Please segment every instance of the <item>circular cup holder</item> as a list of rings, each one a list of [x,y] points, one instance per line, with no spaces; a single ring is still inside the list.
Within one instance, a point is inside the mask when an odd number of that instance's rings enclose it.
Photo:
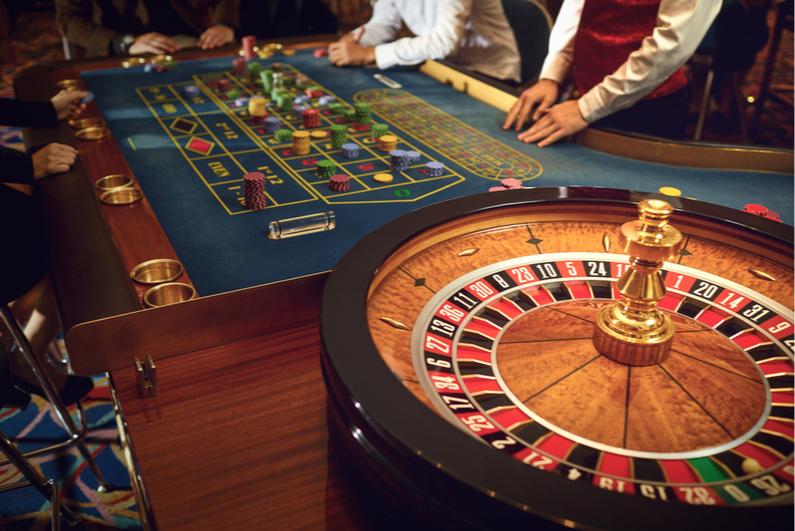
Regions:
[[[128,187],[117,187],[103,192],[100,196],[100,201],[106,204],[115,206],[122,205],[128,205],[140,200],[143,196],[141,190],[139,189]]]
[[[181,275],[183,271],[183,266],[179,261],[171,259],[154,259],[140,264],[135,267],[130,274],[132,280],[138,283],[148,285],[155,285],[173,281]]]
[[[101,190],[107,191],[116,188],[120,188],[129,187],[133,185],[135,181],[132,177],[121,174],[112,174],[101,178],[95,183],[95,187]]]
[[[189,300],[197,296],[195,289],[188,284],[171,282],[158,285],[151,288],[145,293],[143,299],[144,305],[148,308],[152,308],[164,306]]]

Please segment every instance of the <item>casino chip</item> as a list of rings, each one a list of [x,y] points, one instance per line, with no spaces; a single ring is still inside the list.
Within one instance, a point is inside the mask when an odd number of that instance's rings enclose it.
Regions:
[[[335,174],[336,166],[333,161],[327,159],[325,160],[321,160],[317,165],[317,171],[318,175],[322,178],[328,178]]]
[[[267,134],[274,134],[280,129],[281,125],[281,118],[274,116],[270,116],[265,119],[265,126]]]
[[[82,103],[88,103],[94,100],[94,95],[92,92],[88,91],[87,90],[86,96],[79,101]]]
[[[303,112],[303,123],[305,128],[315,128],[320,126],[319,110],[315,108],[309,108]]]
[[[312,131],[310,134],[312,139],[315,140],[322,140],[327,138],[328,136],[328,132],[326,131]]]
[[[379,138],[379,150],[387,153],[397,148],[398,138],[392,135],[385,135]]]
[[[440,162],[430,162],[426,164],[425,170],[425,174],[429,177],[438,177],[442,176],[445,167],[444,163]]]
[[[383,183],[389,183],[393,181],[393,177],[391,174],[387,173],[381,173],[377,174],[373,177],[376,182]]]
[[[409,151],[408,150],[407,155],[409,159],[409,163],[418,163],[421,157],[420,153],[416,151]]]
[[[191,97],[196,97],[200,95],[200,89],[195,85],[186,85],[183,89],[183,93],[187,96],[193,98]]]
[[[266,178],[264,174],[260,172],[249,172],[244,177],[244,197],[246,207],[250,210],[257,210],[266,208],[266,196],[264,195]]]
[[[347,141],[348,137],[347,128],[343,125],[339,124],[331,125],[331,131],[330,129],[332,147],[335,149],[340,149],[345,142]]]
[[[308,155],[310,151],[311,147],[311,143],[310,134],[308,131],[296,131],[292,133],[292,137],[293,145],[292,150],[295,155]]]
[[[501,179],[501,184],[503,188],[508,189],[516,189],[523,188],[523,183],[519,179],[511,178]]]
[[[677,197],[680,197],[682,193],[679,189],[672,187],[662,187],[659,189],[659,193],[665,195]]]
[[[319,48],[314,50],[313,54],[315,58],[321,58],[326,56],[328,52],[329,51],[325,48]]]
[[[334,191],[341,192],[349,191],[350,187],[349,176],[342,174],[336,174],[329,177],[329,185],[330,189]]]
[[[373,124],[371,128],[371,136],[374,138],[379,138],[387,134],[388,134],[388,124]]]
[[[275,140],[279,142],[287,142],[291,141],[292,137],[292,132],[287,129],[279,129],[275,134]]]
[[[348,159],[356,159],[359,155],[359,148],[358,144],[352,143],[346,143],[341,146],[342,152],[342,157]]]

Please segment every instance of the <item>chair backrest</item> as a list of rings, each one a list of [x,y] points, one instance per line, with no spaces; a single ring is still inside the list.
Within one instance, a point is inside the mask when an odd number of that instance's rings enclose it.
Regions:
[[[539,73],[548,52],[549,38],[552,26],[552,19],[544,7],[532,0],[502,0],[504,12],[515,34],[521,58],[521,80],[523,84],[533,81]]]

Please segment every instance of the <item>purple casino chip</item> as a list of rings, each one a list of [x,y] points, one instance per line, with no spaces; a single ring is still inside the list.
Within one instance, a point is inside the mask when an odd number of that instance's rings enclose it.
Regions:
[[[81,103],[88,103],[94,100],[94,95],[91,91],[87,91],[85,97],[80,100]]]
[[[438,162],[430,162],[426,164],[426,175],[433,177],[438,177],[442,175],[445,167],[444,163]]]

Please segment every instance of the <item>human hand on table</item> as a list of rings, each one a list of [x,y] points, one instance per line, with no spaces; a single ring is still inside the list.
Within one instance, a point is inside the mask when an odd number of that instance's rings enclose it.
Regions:
[[[373,64],[376,60],[375,55],[375,47],[366,47],[359,45],[359,41],[364,32],[363,26],[358,32],[344,35],[339,41],[330,45],[328,49],[330,62],[336,66],[345,66],[350,65],[361,66]]]
[[[586,128],[590,125],[581,115],[577,100],[569,100],[549,108],[543,116],[534,123],[532,127],[518,136],[519,140],[525,143],[538,142],[537,146],[541,148],[551,144],[561,139],[569,136]]]
[[[171,53],[179,51],[180,47],[175,41],[168,36],[155,32],[151,32],[136,37],[129,49],[130,55],[137,55],[145,53],[151,53],[158,54]]]
[[[31,156],[34,168],[34,179],[37,180],[52,174],[66,172],[74,164],[78,151],[74,148],[67,145],[55,143],[51,143],[46,146],[35,153]]]
[[[546,110],[554,104],[558,97],[559,87],[558,83],[549,79],[541,79],[531,87],[523,92],[518,100],[514,103],[509,112],[503,127],[504,130],[509,129],[514,122],[516,131],[520,131],[524,124],[527,120],[534,106],[538,106],[532,116],[532,121],[537,121],[543,114]]]
[[[77,117],[85,108],[87,105],[78,101],[88,94],[84,91],[61,91],[50,100],[54,107],[59,121],[68,117]]]
[[[226,25],[218,24],[208,29],[200,36],[196,46],[205,50],[220,47],[232,42],[234,39],[234,30]]]

